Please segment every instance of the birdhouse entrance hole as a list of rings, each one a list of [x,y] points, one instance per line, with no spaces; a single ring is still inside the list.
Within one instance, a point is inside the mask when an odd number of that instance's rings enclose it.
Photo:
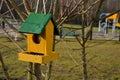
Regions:
[[[34,34],[32,38],[34,42],[34,43],[39,44],[40,42],[40,35],[38,34]]]

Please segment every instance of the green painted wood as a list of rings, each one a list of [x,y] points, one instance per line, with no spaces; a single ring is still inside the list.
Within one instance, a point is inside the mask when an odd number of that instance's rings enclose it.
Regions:
[[[42,34],[43,30],[44,31],[47,24],[50,19],[52,21],[54,26],[54,30],[56,30],[54,32],[57,36],[59,33],[59,32],[57,28],[56,24],[51,14],[44,14],[34,13],[30,13],[30,14],[22,25],[19,30],[19,32],[26,33],[38,34]]]

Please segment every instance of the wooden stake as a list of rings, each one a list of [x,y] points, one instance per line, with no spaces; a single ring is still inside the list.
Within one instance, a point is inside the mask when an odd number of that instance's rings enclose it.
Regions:
[[[37,63],[34,63],[34,71],[35,77],[36,79],[34,80],[42,80],[41,71],[41,65]]]

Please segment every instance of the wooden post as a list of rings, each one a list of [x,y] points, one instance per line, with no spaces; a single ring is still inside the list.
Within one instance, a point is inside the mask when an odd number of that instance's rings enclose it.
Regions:
[[[91,41],[93,37],[92,33],[93,35],[93,28],[91,28],[90,33],[90,39]]]
[[[34,71],[35,77],[36,79],[34,80],[42,80],[41,71],[41,66],[40,68],[41,65],[37,63],[34,63]]]

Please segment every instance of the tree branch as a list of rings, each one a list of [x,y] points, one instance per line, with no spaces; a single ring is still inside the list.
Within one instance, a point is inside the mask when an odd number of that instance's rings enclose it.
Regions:
[[[22,14],[22,10],[18,7],[14,0],[8,0],[6,1],[11,3],[11,4],[15,9],[22,20],[23,22],[24,20],[25,22],[26,16]]]
[[[27,0],[23,0],[24,5],[27,13],[28,15],[30,12],[34,12],[33,11],[29,4]]]

